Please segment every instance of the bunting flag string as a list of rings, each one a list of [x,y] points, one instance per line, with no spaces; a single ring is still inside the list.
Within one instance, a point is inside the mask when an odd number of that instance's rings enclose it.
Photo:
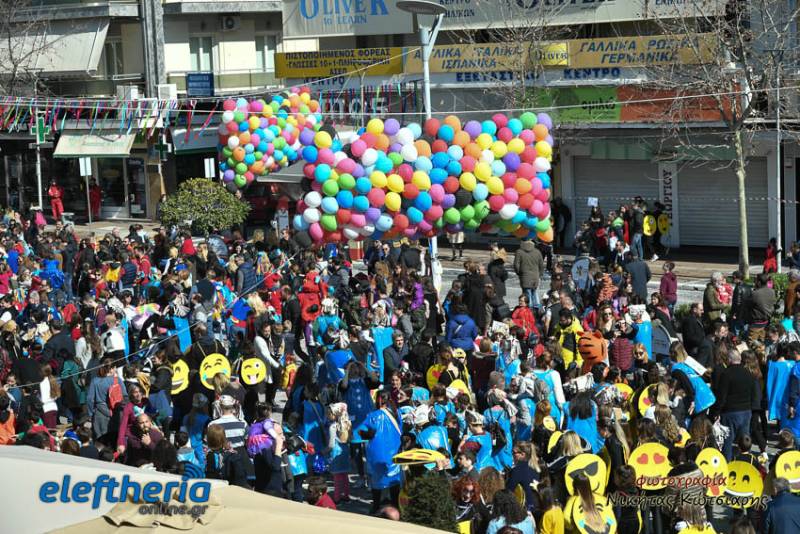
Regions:
[[[187,126],[186,131],[184,137],[184,143],[188,143],[189,141],[192,123],[194,113],[194,109],[196,104],[196,100],[191,100],[189,103],[189,108],[187,112]]]
[[[195,133],[195,139],[198,139],[208,127],[215,112],[217,108],[216,103],[209,114],[206,119],[203,123],[199,131],[200,132]]]

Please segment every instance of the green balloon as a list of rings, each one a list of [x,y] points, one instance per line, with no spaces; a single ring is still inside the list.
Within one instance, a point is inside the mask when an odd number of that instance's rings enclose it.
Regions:
[[[465,222],[465,228],[468,230],[476,230],[480,225],[480,224],[477,220],[473,219],[472,219]]]
[[[286,147],[286,140],[281,136],[276,136],[275,141],[274,139],[273,143],[276,149],[281,150]]]
[[[320,223],[323,229],[330,231],[335,231],[337,228],[337,221],[335,216],[331,214],[323,214],[320,219]]]
[[[301,113],[307,116],[310,112],[310,108],[307,105],[303,104],[302,103],[299,107],[300,114]]]
[[[536,231],[539,232],[543,232],[547,231],[550,227],[550,222],[549,218],[545,218],[547,219],[540,220],[535,226]]]
[[[509,233],[513,230],[510,229],[513,227],[513,222],[512,224],[510,220],[502,220],[497,223],[498,227],[502,230]]]
[[[244,187],[245,186],[247,182],[245,177],[240,174],[237,174],[234,179],[234,183],[240,188]]]
[[[444,226],[444,219],[442,218],[438,218],[433,225],[434,227],[438,229],[442,229]]]
[[[488,201],[484,200],[474,204],[475,216],[474,216],[476,220],[481,221],[487,216],[488,216],[491,210]]]
[[[535,114],[531,112],[525,112],[519,117],[522,123],[524,128],[529,129],[537,124],[537,119]]]
[[[347,190],[352,190],[355,186],[355,182],[356,184],[355,178],[351,175],[346,173],[339,176],[338,183],[340,189]]]
[[[457,224],[461,219],[461,215],[457,208],[451,207],[446,210],[443,215],[444,221],[449,224]]]
[[[225,158],[229,158],[232,156],[233,152],[229,147],[225,146],[224,148],[223,146],[222,152]]]
[[[255,151],[253,154],[257,162],[263,158],[263,153],[259,151]]]
[[[234,111],[234,122],[239,123],[243,122],[245,119],[245,113],[239,110]]]
[[[326,196],[332,197],[336,195],[339,191],[339,186],[336,180],[328,179],[323,184],[322,189]]]
[[[230,156],[227,160],[228,167],[233,169],[234,168],[235,168],[238,162],[237,162],[231,157]]]
[[[472,205],[468,205],[463,207],[460,211],[461,220],[465,221],[469,221],[475,217],[475,210]]]
[[[242,162],[240,162],[235,165],[235,172],[238,174],[244,174],[248,169],[248,165]]]
[[[280,107],[280,105],[276,100],[275,102],[274,100],[270,102],[270,106],[273,110],[273,112],[275,112],[279,111]]]
[[[285,129],[286,123],[286,119],[279,117],[277,120],[277,124],[280,128],[281,130]]]
[[[388,154],[388,156],[391,161],[395,167],[400,165],[403,161],[403,160],[402,156],[398,153],[393,152]]]

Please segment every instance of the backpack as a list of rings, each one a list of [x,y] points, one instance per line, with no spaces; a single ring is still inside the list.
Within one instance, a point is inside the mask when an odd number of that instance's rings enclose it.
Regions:
[[[108,392],[108,405],[113,412],[117,405],[123,401],[123,397],[122,388],[118,381],[118,377],[115,373],[113,384],[109,387]]]
[[[505,448],[508,442],[507,437],[504,431],[496,420],[489,425],[489,433],[492,439],[493,449],[496,451]]]

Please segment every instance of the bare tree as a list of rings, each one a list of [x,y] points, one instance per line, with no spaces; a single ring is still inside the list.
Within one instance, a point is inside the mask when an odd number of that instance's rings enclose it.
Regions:
[[[746,277],[749,270],[746,181],[748,155],[745,149],[746,140],[757,130],[766,128],[771,115],[769,104],[776,91],[780,71],[792,61],[796,36],[791,32],[799,12],[789,8],[789,2],[777,0],[730,1],[688,0],[683,9],[678,9],[668,17],[655,19],[657,31],[672,40],[677,50],[672,61],[648,68],[648,76],[654,87],[668,92],[664,95],[669,101],[664,123],[668,138],[681,147],[697,150],[691,119],[699,106],[710,106],[718,116],[724,145],[735,153],[731,166],[737,176],[739,228],[739,267]]]
[[[49,22],[41,16],[41,9],[28,0],[0,0],[0,94],[24,96],[33,94],[38,77],[37,63],[40,56],[56,43],[48,36]]]

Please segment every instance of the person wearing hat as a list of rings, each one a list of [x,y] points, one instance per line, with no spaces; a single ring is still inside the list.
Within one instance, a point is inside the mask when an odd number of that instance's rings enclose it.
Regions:
[[[228,442],[233,449],[243,448],[245,444],[245,439],[247,431],[247,424],[243,421],[237,418],[235,414],[237,410],[237,402],[235,398],[229,395],[224,394],[219,397],[219,404],[221,412],[221,416],[211,422],[208,426],[218,426],[222,428]]]
[[[505,283],[508,277],[506,268],[507,254],[504,248],[500,248],[495,242],[492,246],[490,255],[491,259],[487,267],[487,273],[493,284],[496,297],[503,299],[506,297],[506,288]]]

